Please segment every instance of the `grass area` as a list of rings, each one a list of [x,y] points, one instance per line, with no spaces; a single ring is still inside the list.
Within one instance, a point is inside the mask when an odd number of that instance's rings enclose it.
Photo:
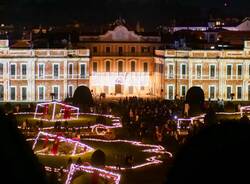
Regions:
[[[80,115],[78,120],[71,120],[67,121],[68,123],[68,127],[77,127],[88,126],[88,124],[92,125],[96,124],[96,120],[97,116],[89,115]],[[31,125],[35,126],[38,121],[33,118],[35,116],[31,115],[16,115],[16,120],[17,118],[18,125],[22,125],[23,122],[27,119],[30,124]],[[55,125],[55,122],[45,122],[44,120],[43,125],[43,127],[50,127]],[[111,125],[112,123],[111,119],[107,118],[104,118],[107,120],[105,121],[107,125]],[[62,127],[64,125],[63,121],[62,123]]]
[[[118,163],[115,159],[115,155],[120,155],[124,160],[120,160],[120,162],[121,166],[125,166],[125,157],[127,155],[133,155],[134,157],[135,163],[133,164],[141,164],[145,162],[147,158],[154,155],[150,153],[146,153],[142,152],[143,148],[144,147],[140,147],[132,145],[128,143],[104,143],[100,142],[84,141],[84,143],[92,147],[97,150],[98,149],[102,150],[105,153],[106,157],[106,165],[115,165]],[[39,155],[38,157],[42,164],[52,167],[62,167],[60,166],[67,167],[68,159],[71,157],[73,161],[75,161],[80,157],[78,156],[51,156]],[[93,152],[90,152],[81,156],[80,156],[83,162],[90,162],[91,157]],[[38,142],[35,151],[42,149],[42,142]]]

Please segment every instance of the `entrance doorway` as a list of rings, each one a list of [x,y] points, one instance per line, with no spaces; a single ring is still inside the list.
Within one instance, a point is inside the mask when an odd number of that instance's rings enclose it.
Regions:
[[[122,85],[120,84],[116,84],[115,87],[115,93],[117,94],[121,94],[122,92]]]

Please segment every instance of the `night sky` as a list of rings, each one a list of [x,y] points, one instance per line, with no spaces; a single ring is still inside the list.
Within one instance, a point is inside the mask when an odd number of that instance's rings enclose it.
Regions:
[[[200,21],[206,19],[211,15],[215,17],[241,17],[250,16],[250,0],[0,0],[0,19],[3,23],[26,24],[64,24],[72,21],[77,20],[83,23],[90,24],[108,23],[120,16],[124,18],[129,22],[133,23],[138,21],[147,26],[154,26],[160,24],[165,24],[174,19],[180,22],[185,22]]]

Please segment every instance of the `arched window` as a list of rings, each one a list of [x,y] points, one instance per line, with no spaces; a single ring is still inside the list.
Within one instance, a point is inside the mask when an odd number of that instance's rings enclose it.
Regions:
[[[110,72],[110,61],[106,61],[106,72]]]
[[[123,72],[123,61],[119,61],[118,64],[118,72]]]
[[[131,72],[135,72],[135,61],[132,61],[131,64]]]

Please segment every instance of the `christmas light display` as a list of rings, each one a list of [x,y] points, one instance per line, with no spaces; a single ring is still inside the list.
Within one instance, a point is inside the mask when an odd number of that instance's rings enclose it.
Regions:
[[[249,113],[250,111],[250,106],[245,106],[240,108],[240,114],[242,118],[244,113]]]
[[[68,174],[67,179],[65,183],[66,184],[70,184],[73,178],[75,172],[80,171],[90,173],[98,172],[99,176],[100,176],[106,179],[114,181],[115,184],[119,184],[120,183],[121,175],[119,174],[108,171],[98,168],[96,168],[92,166],[85,166],[73,164],[71,164],[69,173]]]
[[[73,151],[71,155],[74,156],[79,155],[81,154],[76,154],[76,151],[78,147],[82,148],[84,151],[84,153],[91,152],[89,151],[93,151],[95,150],[91,147],[78,141],[73,140],[71,139],[56,135],[40,131],[34,141],[34,143],[32,149],[34,150],[37,143],[41,135],[48,137],[46,138],[54,138],[51,140],[55,141],[53,140],[58,140],[60,142],[64,142],[69,143],[74,145],[74,147]],[[39,154],[40,154],[41,150],[39,151],[35,152]],[[56,155],[52,153],[53,154],[45,154],[48,155]]]
[[[83,140],[92,141],[108,143],[126,143],[134,145],[140,147],[146,147],[150,149],[145,149],[141,151],[144,152],[161,154],[169,154],[167,155],[171,158],[173,157],[172,153],[169,152],[165,150],[165,148],[159,145],[144,144],[144,143],[136,141],[122,140],[105,140],[89,138],[87,138]],[[132,166],[131,168],[120,167],[118,168],[114,166],[106,166],[106,168],[114,170],[121,170],[132,169],[136,169],[151,165],[159,164],[163,162],[162,161],[157,159],[157,157],[155,156],[153,156],[146,159],[147,162],[142,164]]]
[[[36,105],[36,109],[34,115],[34,119],[45,121],[53,122],[58,121],[74,120],[78,119],[79,115],[79,108],[65,104],[58,102],[50,102],[48,103],[41,103]]]

